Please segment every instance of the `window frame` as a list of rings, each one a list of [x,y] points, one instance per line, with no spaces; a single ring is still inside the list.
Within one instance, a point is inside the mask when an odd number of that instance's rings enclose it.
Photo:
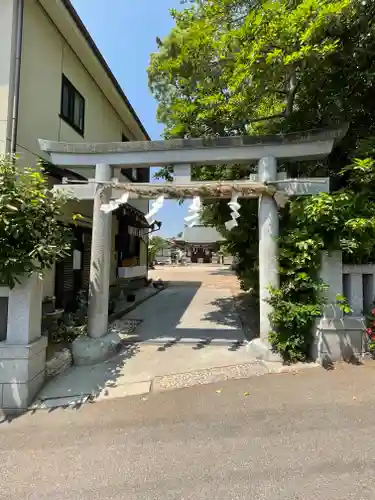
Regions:
[[[66,76],[63,74],[62,76],[61,93],[60,112],[59,117],[64,121],[76,131],[80,135],[84,138],[85,118],[85,114],[86,104],[85,99],[83,96]],[[75,105],[77,97],[81,100],[82,104],[82,127],[76,124],[74,120],[75,112]],[[65,115],[64,110],[64,91],[66,87],[68,90],[68,115]]]

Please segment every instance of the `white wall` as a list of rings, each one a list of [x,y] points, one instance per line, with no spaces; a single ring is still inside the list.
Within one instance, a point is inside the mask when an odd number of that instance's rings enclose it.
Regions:
[[[61,141],[110,141],[121,140],[122,124],[116,112],[105,98],[98,86],[69,46],[56,27],[47,16],[37,0],[29,0],[25,2],[20,99],[19,135],[18,140],[20,146],[38,155],[43,156],[39,149],[37,139],[42,138]],[[60,118],[61,91],[62,75],[64,73],[85,99],[85,127],[84,138]]]
[[[18,137],[18,148],[26,162],[35,161],[36,156],[44,156],[39,149],[38,138],[70,142],[108,142],[121,141],[123,133],[127,134],[128,126],[122,120],[76,54],[45,12],[37,0],[29,0],[25,2],[20,98],[20,107]],[[85,99],[85,127],[84,138],[60,117],[62,73],[68,78]],[[137,200],[132,204],[144,212],[148,212],[148,201]],[[87,168],[83,170],[75,169],[89,178],[94,176],[94,168]],[[114,174],[124,182],[119,171]]]

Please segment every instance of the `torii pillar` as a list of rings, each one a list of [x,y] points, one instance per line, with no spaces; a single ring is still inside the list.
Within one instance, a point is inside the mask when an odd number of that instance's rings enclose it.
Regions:
[[[108,324],[108,311],[111,257],[111,248],[112,242],[111,238],[112,228],[112,212],[107,213],[101,210],[101,204],[109,204],[112,188],[99,183],[112,180],[112,167],[107,164],[97,164],[95,171],[95,180],[99,182],[95,185],[95,191],[93,207],[92,246],[90,269],[89,302],[88,307],[88,335],[93,338],[100,338],[107,334]]]
[[[270,318],[273,309],[269,302],[270,295],[270,288],[279,289],[278,248],[279,226],[279,218],[278,207],[274,197],[264,192],[259,198],[258,213],[259,253],[259,311],[260,317],[259,330],[260,336],[248,343],[247,348],[250,353],[257,358],[268,361],[281,361],[281,357],[272,351],[268,338],[272,328]],[[264,184],[277,182],[277,163],[276,158],[269,156],[265,156],[260,159],[258,165],[258,174],[257,179]]]
[[[250,342],[247,347],[255,357],[267,360],[280,360],[272,352],[268,340],[268,335],[271,329],[269,315],[272,309],[269,303],[269,287],[278,287],[278,210],[274,197],[280,195],[291,196],[310,195],[329,190],[329,178],[311,179],[285,179],[280,182],[277,175],[276,158],[282,161],[316,160],[326,157],[332,150],[334,144],[344,136],[349,127],[345,126],[335,130],[317,130],[283,135],[250,137],[246,136],[191,139],[177,139],[165,141],[146,141],[123,143],[63,143],[43,140],[39,140],[42,151],[49,156],[54,164],[70,168],[81,166],[91,167],[99,164],[117,166],[125,168],[173,165],[179,169],[179,175],[182,179],[187,176],[189,164],[210,165],[249,163],[255,161],[259,162],[258,182],[262,185],[262,193],[259,203],[259,269],[260,291],[260,338]],[[99,285],[97,298],[101,297],[99,314],[98,304],[91,300],[89,336],[75,340],[73,347],[73,354],[77,364],[98,362],[107,357],[115,347],[117,340],[105,334],[106,313],[103,309],[106,302],[107,272],[104,267],[98,275]],[[86,185],[54,186],[60,190],[72,190],[73,198],[95,200],[94,226],[99,222],[100,229],[94,227],[93,251],[94,261],[105,263],[108,256],[103,257],[104,245],[101,250],[94,241],[108,241],[106,225],[107,218],[99,213],[99,199],[96,198],[94,181]],[[147,183],[144,187],[148,193],[153,186]],[[189,186],[182,185],[182,194],[189,190]],[[98,250],[98,260],[94,257]],[[99,318],[98,324],[94,318]],[[114,186],[112,194],[116,191]]]
[[[259,200],[258,218],[259,234],[259,283],[260,315],[260,338],[263,342],[267,342],[268,335],[271,330],[269,315],[272,311],[272,308],[268,301],[270,297],[269,287],[279,288],[278,253],[279,219],[278,208],[274,198],[266,194],[262,194]],[[271,157],[264,157],[259,162],[258,166],[259,180],[265,183],[277,180],[277,163],[275,158]]]

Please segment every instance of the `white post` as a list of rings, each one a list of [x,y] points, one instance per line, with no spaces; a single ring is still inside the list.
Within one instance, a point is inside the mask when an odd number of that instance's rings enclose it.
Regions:
[[[274,199],[268,195],[262,195],[259,200],[258,222],[259,224],[259,288],[260,310],[260,338],[264,343],[268,343],[268,335],[271,329],[269,315],[272,311],[272,306],[267,302],[270,296],[269,287],[279,288],[278,257],[278,244],[277,239],[279,235],[279,227],[278,208]],[[275,157],[265,157],[260,160],[258,165],[259,181],[262,182],[273,181],[277,179],[277,163]]]
[[[112,212],[106,213],[100,209],[102,204],[108,204],[111,196],[111,188],[101,185],[99,182],[96,187],[93,210],[92,243],[91,250],[90,277],[89,303],[88,312],[88,335],[93,338],[98,338],[106,335],[108,327],[108,310],[111,260],[111,248]],[[95,181],[110,181],[112,177],[112,167],[106,164],[96,164]]]

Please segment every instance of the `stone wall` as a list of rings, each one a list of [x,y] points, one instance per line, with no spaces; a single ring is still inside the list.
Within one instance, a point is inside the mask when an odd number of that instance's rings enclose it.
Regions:
[[[361,316],[370,310],[375,296],[375,264],[368,264],[364,265],[343,265],[343,294],[347,299],[353,311],[352,315],[357,316]]]
[[[356,266],[343,266],[341,252],[333,252],[329,254],[325,252],[322,256],[321,277],[328,287],[326,294],[327,304],[324,310],[323,318],[317,319],[314,330],[314,340],[312,348],[312,356],[314,360],[321,361],[329,359],[330,361],[347,360],[363,355],[367,349],[363,315],[365,296],[374,297],[374,280],[368,281],[367,288],[363,286],[362,271]],[[353,312],[346,316],[337,305],[337,295],[346,295]],[[346,281],[350,286],[343,286]],[[375,272],[375,268],[371,265],[371,269]]]

